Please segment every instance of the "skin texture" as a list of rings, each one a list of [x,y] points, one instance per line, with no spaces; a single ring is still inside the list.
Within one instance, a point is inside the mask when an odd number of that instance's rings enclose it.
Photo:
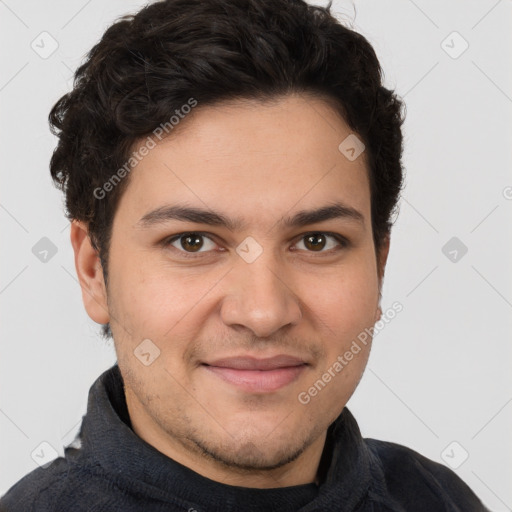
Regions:
[[[298,400],[351,345],[359,333],[380,319],[379,295],[390,240],[383,246],[378,263],[372,237],[369,185],[364,151],[355,161],[349,161],[337,147],[352,132],[340,116],[322,99],[290,94],[273,102],[233,101],[210,107],[197,107],[168,138],[163,140],[134,168],[115,215],[109,259],[108,295],[99,261],[87,235],[87,225],[74,221],[70,233],[84,303],[90,318],[99,323],[110,321],[134,431],[156,449],[208,478],[233,485],[267,488],[314,482],[328,426],[339,415],[358,384],[367,363],[371,341],[306,405]],[[223,357],[246,355],[263,358],[281,354],[294,355],[306,363],[295,380],[272,392],[246,391],[212,373],[202,363]],[[227,227],[172,220],[144,228],[138,223],[145,214],[159,206],[178,204],[214,210],[247,225],[231,232]],[[285,227],[277,222],[302,210],[316,209],[339,201],[358,210],[364,217],[363,224],[348,218],[332,219],[305,226]],[[178,239],[166,245],[162,242],[182,232],[208,232],[198,253]],[[249,264],[235,250],[250,235],[264,251]],[[137,346],[148,338],[161,352],[148,367],[136,357]],[[349,245],[343,248],[335,238],[327,237],[320,251],[307,242],[306,234],[332,232],[347,238]]]

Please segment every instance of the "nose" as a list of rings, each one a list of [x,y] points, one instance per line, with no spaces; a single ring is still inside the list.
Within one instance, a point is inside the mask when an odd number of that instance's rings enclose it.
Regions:
[[[221,307],[221,318],[226,325],[236,328],[242,326],[251,330],[255,336],[263,338],[271,336],[284,327],[297,325],[302,318],[302,313],[299,299],[292,290],[293,284],[278,265],[262,255],[252,263],[247,263],[242,260],[237,262],[234,269],[228,274],[227,291]]]

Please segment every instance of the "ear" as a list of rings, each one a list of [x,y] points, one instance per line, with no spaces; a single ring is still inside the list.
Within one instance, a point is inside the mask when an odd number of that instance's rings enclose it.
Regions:
[[[82,297],[85,308],[90,318],[97,323],[102,324],[106,324],[110,318],[108,310],[106,289],[100,259],[98,253],[91,243],[87,226],[84,222],[74,220],[71,225],[70,232],[71,243],[74,251],[75,266],[79,282],[82,292]]]
[[[380,306],[380,303],[382,291],[382,287],[384,276],[385,268],[389,252],[390,246],[390,235],[388,234],[384,239],[377,253],[377,270],[378,276],[379,298],[379,304],[376,312],[375,321],[376,322],[381,319],[382,314],[382,310]]]

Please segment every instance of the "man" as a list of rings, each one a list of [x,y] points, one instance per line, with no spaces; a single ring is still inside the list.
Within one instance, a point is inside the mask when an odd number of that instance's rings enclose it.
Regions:
[[[381,318],[380,297],[390,242],[391,219],[402,187],[402,102],[382,85],[379,63],[371,46],[362,36],[343,26],[325,9],[290,0],[169,0],[154,3],[111,26],[77,71],[73,90],[54,105],[49,121],[60,140],[51,161],[52,177],[65,193],[76,267],[86,311],[114,341],[118,363],[94,382],[79,437],[61,458],[21,479],[1,500],[2,510],[17,511],[344,511],[485,511],[485,506],[452,471],[400,445],[362,438],[355,420],[345,405],[358,385],[370,354],[372,326]]]

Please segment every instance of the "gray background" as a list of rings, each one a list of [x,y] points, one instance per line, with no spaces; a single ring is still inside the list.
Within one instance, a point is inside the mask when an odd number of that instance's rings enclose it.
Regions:
[[[397,1],[335,1],[334,11],[372,42],[385,72],[386,86],[396,89],[406,102],[405,148],[406,186],[393,236],[384,289],[383,310],[398,300],[405,309],[377,335],[366,373],[349,406],[359,422],[363,435],[407,445],[432,459],[452,466],[493,511],[512,510],[512,440],[511,331],[512,317],[512,238],[511,234],[512,194],[511,155],[512,115],[512,1]],[[60,194],[51,184],[48,165],[55,141],[48,128],[47,115],[53,103],[72,86],[72,74],[84,55],[117,16],[134,11],[145,2],[113,0],[32,1],[0,0],[0,130],[1,162],[0,223],[2,234],[0,289],[1,332],[0,383],[0,494],[37,465],[30,455],[46,440],[60,453],[73,440],[86,406],[87,392],[94,379],[115,361],[112,345],[98,338],[99,327],[89,320],[83,308]],[[45,236],[58,251],[41,262],[37,244]],[[59,44],[52,55],[39,56],[54,44],[44,30]],[[465,40],[470,45],[461,55]],[[463,256],[461,243],[469,249]]]

